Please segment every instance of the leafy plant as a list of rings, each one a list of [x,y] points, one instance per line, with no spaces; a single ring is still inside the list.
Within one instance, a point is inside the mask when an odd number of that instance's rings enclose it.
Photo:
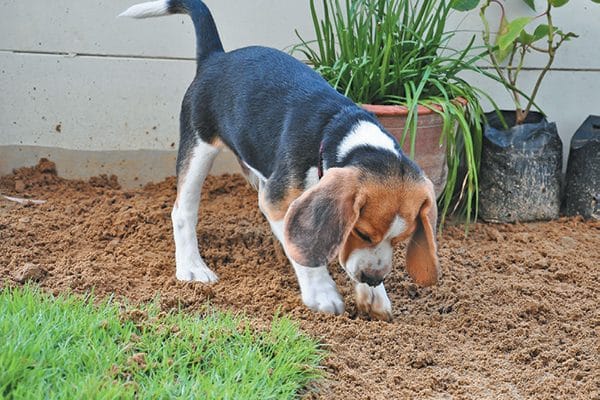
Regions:
[[[467,70],[483,73],[475,64],[485,53],[472,55],[474,38],[463,49],[455,50],[448,45],[455,32],[446,30],[447,18],[452,9],[451,0],[344,0],[322,0],[322,16],[317,10],[314,0],[310,0],[310,8],[316,40],[307,41],[296,31],[301,42],[293,49],[302,53],[314,68],[339,91],[359,103],[384,104],[398,104],[406,106],[408,111],[407,121],[401,142],[410,141],[410,156],[414,158],[414,147],[417,131],[419,105],[426,107],[441,115],[444,122],[442,140],[447,144],[448,180],[440,199],[443,221],[452,204],[456,186],[460,189],[460,199],[468,220],[476,214],[478,184],[477,177],[482,136],[481,123],[484,115],[478,98],[484,93],[468,84],[459,74]],[[466,161],[467,170],[464,180],[458,181],[461,157]],[[460,97],[467,102],[457,101]]]
[[[567,41],[578,36],[571,32],[564,32],[554,25],[552,14],[553,9],[566,5],[570,0],[546,0],[546,9],[541,15],[518,17],[511,21],[506,17],[505,6],[501,0],[454,0],[452,6],[457,10],[468,11],[480,6],[480,15],[484,27],[483,40],[487,48],[489,57],[499,79],[510,91],[516,110],[516,125],[522,124],[526,119],[533,106],[540,110],[535,101],[543,80],[554,62],[557,50]],[[519,87],[519,77],[525,64],[525,57],[531,53],[544,53],[547,57],[547,62],[540,72],[535,82],[533,89],[529,95],[525,95]],[[501,14],[496,39],[492,43],[492,34],[486,12],[493,3],[501,8]],[[533,22],[542,18],[546,20],[541,23],[532,30],[526,30]],[[521,0],[534,11],[536,10],[534,0]],[[600,3],[600,0],[590,0],[595,3]],[[501,67],[506,63],[506,68]],[[525,97],[525,103],[521,97]]]

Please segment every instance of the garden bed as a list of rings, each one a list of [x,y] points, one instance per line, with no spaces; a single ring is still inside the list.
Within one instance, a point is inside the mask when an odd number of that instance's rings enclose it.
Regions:
[[[277,311],[299,322],[303,330],[323,342],[330,353],[323,365],[328,379],[318,382],[305,397],[333,399],[452,398],[491,398],[580,399],[600,398],[598,345],[600,338],[600,223],[571,219],[542,223],[501,225],[477,224],[466,239],[462,227],[446,227],[438,245],[443,274],[439,286],[422,290],[411,283],[403,269],[403,249],[396,250],[396,268],[386,285],[394,310],[393,323],[369,321],[356,312],[351,285],[337,263],[330,268],[346,303],[346,314],[338,317],[312,313],[302,305],[295,276],[257,206],[256,194],[240,175],[209,176],[204,191],[198,230],[202,255],[221,279],[217,284],[184,283],[176,281],[170,211],[176,195],[175,178],[133,190],[120,189],[116,178],[98,177],[86,182],[58,178],[53,164],[45,161],[33,168],[24,168],[0,179],[0,194],[47,201],[43,204],[20,204],[0,197],[0,280],[18,282],[33,279],[50,292],[93,292],[100,297],[112,295],[137,303],[149,301],[159,296],[163,309],[181,307],[192,313],[208,302],[220,309],[244,312],[259,320],[269,321]]]

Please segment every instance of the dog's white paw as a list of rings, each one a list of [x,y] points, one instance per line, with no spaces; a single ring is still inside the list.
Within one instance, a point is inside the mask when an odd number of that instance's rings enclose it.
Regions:
[[[218,281],[217,275],[202,261],[198,262],[189,263],[177,263],[176,278],[181,281],[196,281],[204,283],[213,283]]]
[[[293,266],[297,277],[301,292],[302,301],[308,308],[314,311],[339,315],[344,312],[344,303],[340,295],[337,290],[335,283],[329,274],[327,266],[317,267],[305,267],[298,264],[291,260]]]
[[[309,308],[314,311],[339,315],[343,313],[345,308],[343,299],[338,292],[335,284],[331,278],[327,280],[316,282],[312,282],[301,290],[303,303]]]
[[[358,283],[355,285],[356,297],[356,304],[359,311],[367,314],[374,319],[386,321],[391,321],[392,317],[392,310],[391,303],[388,297],[385,289],[383,283],[375,287],[372,287],[363,283]]]

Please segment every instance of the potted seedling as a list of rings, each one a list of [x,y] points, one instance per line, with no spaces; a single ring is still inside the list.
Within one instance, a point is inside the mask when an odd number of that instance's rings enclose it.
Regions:
[[[514,109],[488,115],[483,141],[480,181],[479,214],[483,219],[499,222],[509,222],[553,219],[559,216],[561,193],[562,145],[555,124],[549,121],[535,102],[542,84],[553,64],[558,51],[566,42],[578,36],[571,32],[564,32],[555,25],[552,14],[555,9],[566,5],[570,0],[545,0],[543,10],[536,10],[535,0],[521,0],[531,11],[531,15],[522,16],[509,20],[506,13],[507,2],[496,0],[454,0],[453,7],[459,10],[468,11],[478,7],[483,27],[482,39],[486,47],[490,62],[499,80],[507,89],[514,104]],[[535,53],[542,55],[547,59],[536,78],[531,91],[526,93],[522,74],[528,58]],[[489,15],[492,7],[498,7],[501,16],[495,22],[498,31],[492,31]],[[600,0],[591,0],[597,4]]]
[[[395,135],[407,155],[416,159],[435,184],[442,212],[442,220],[450,208],[456,186],[461,194],[467,218],[475,214],[472,204],[476,204],[478,185],[477,177],[481,144],[483,111],[479,102],[480,91],[470,85],[458,75],[465,70],[479,71],[476,65],[477,56],[471,56],[473,41],[458,51],[448,46],[455,32],[445,27],[453,3],[449,0],[430,1],[400,0],[322,0],[318,11],[314,0],[310,0],[310,7],[314,29],[314,41],[306,40],[298,33],[301,43],[293,48],[301,52],[311,65],[339,91],[375,114],[389,132]],[[458,182],[460,158],[466,160],[466,175]]]

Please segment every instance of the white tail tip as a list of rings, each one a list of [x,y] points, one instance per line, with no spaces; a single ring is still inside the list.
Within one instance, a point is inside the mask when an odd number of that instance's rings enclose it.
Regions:
[[[168,8],[168,0],[157,0],[159,1],[154,1],[137,4],[132,6],[120,14],[119,13],[119,17],[143,18],[147,18],[168,15],[169,13]]]

